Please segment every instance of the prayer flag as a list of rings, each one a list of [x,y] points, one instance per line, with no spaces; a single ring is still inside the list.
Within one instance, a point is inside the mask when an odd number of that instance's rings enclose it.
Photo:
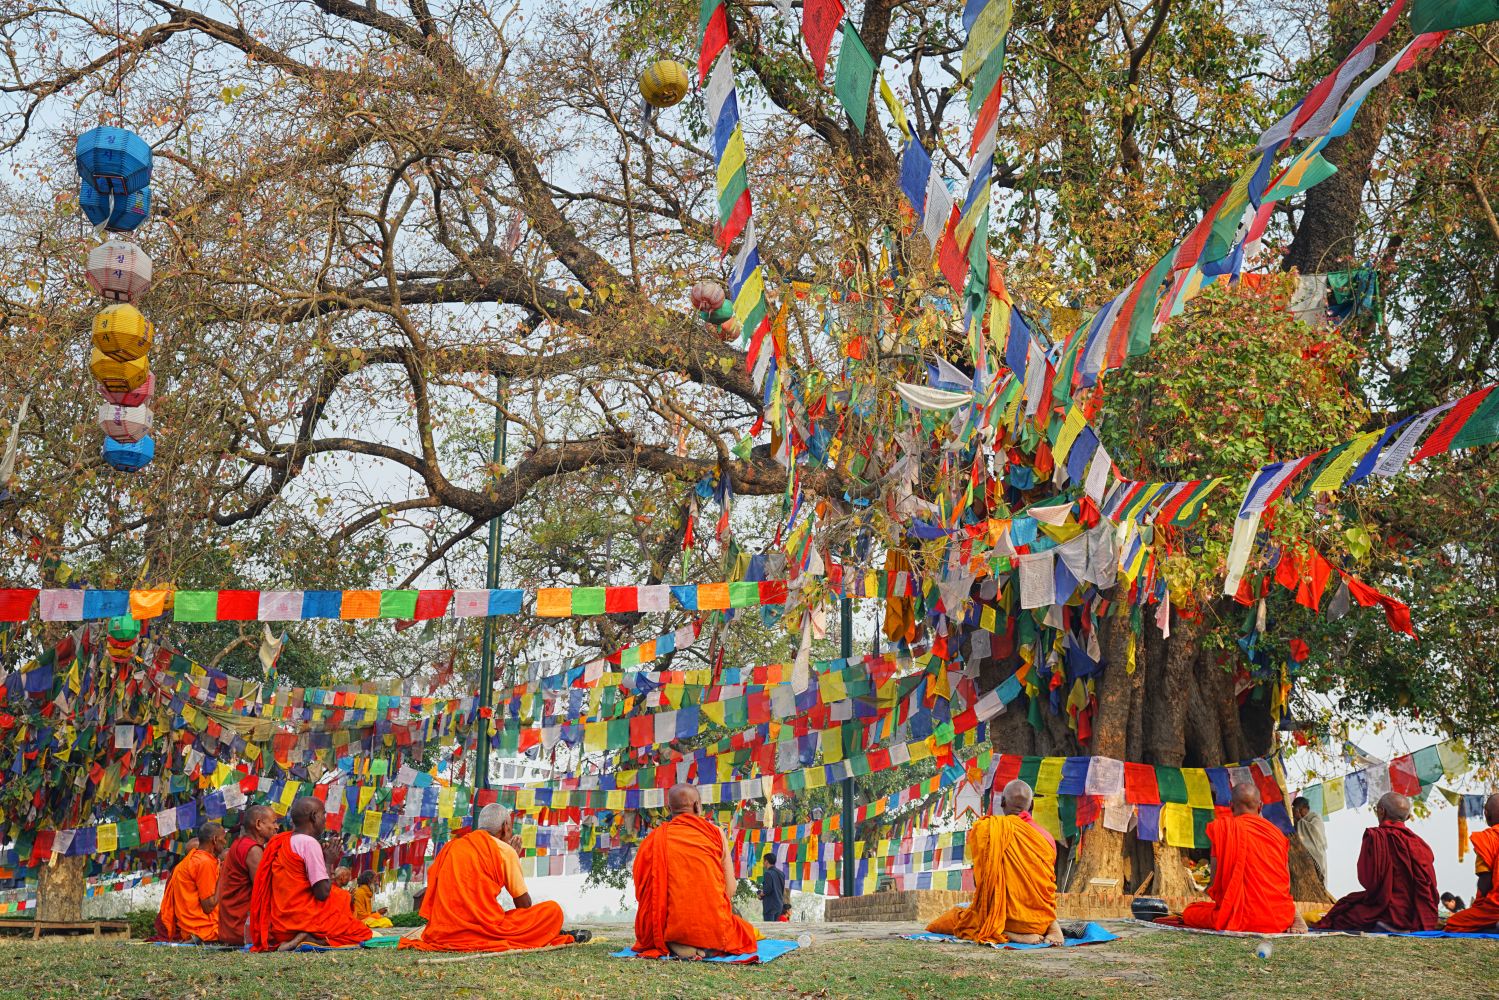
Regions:
[[[845,22],[834,86],[835,95],[860,133],[865,132],[876,67],[876,63],[864,45],[857,31],[851,22]]]

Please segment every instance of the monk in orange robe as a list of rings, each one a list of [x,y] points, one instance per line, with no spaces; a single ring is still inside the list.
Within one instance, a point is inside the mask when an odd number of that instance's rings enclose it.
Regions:
[[[175,869],[163,895],[159,917],[163,930],[161,940],[200,943],[216,942],[219,934],[218,899],[219,858],[227,836],[219,823],[210,821],[198,828],[198,845]]]
[[[382,907],[377,910],[373,905],[375,875],[374,871],[365,871],[358,876],[357,885],[352,894],[354,915],[368,926],[378,929],[390,927],[394,925],[387,915],[387,908]]]
[[[1232,789],[1231,815],[1212,820],[1206,830],[1212,849],[1212,880],[1207,892],[1212,900],[1189,904],[1179,918],[1184,926],[1210,930],[1261,933],[1305,933],[1307,928],[1290,894],[1289,840],[1281,830],[1260,815],[1261,795],[1253,783],[1241,783]]]
[[[1062,945],[1063,937],[1056,915],[1056,845],[1052,835],[1035,823],[1030,812],[1034,792],[1026,782],[1016,779],[1005,786],[1001,798],[1001,815],[981,817],[971,828],[967,840],[974,864],[975,890],[970,905],[951,908],[926,927],[929,933],[946,934],[981,943],[1015,943]]]
[[[1470,906],[1449,916],[1443,929],[1452,932],[1475,933],[1499,933],[1499,892],[1494,883],[1494,872],[1499,866],[1499,793],[1494,793],[1485,802],[1485,815],[1487,828],[1470,835],[1470,841],[1475,853],[1475,866],[1477,874],[1477,895]]]
[[[702,815],[702,801],[696,787],[679,783],[668,791],[667,802],[672,818],[649,834],[641,844],[632,869],[637,900],[634,951],[644,957],[698,958],[755,953],[759,936],[748,922],[734,913],[731,900],[737,883],[725,835]]]
[[[397,947],[431,951],[497,952],[569,944],[586,937],[586,932],[563,932],[564,915],[560,905],[549,900],[533,904],[522,874],[509,810],[493,803],[482,808],[474,831],[443,846],[429,868],[427,887],[419,913],[428,921],[418,938],[403,938]],[[506,911],[497,900],[502,890],[509,893],[515,907]]]
[[[292,830],[274,835],[266,845],[254,881],[249,916],[250,942],[254,951],[292,951],[305,942],[340,947],[359,944],[373,936],[370,928],[354,918],[349,893],[334,886],[328,872],[328,863],[319,840],[325,831],[325,810],[322,802],[312,797],[297,798],[289,812]]]
[[[217,892],[218,904],[219,943],[241,947],[248,943],[247,921],[254,878],[266,844],[277,831],[277,818],[270,806],[254,805],[246,809],[241,818],[241,834],[226,852],[221,862]]]

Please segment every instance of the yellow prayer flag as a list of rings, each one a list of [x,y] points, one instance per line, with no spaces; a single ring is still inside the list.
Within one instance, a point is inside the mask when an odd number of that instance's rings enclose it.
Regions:
[[[909,761],[913,763],[930,758],[932,755],[932,749],[928,741],[923,740],[908,744],[909,756]]]
[[[1198,808],[1209,809],[1214,807],[1212,787],[1204,768],[1183,768],[1182,773],[1188,797],[1187,806]]]
[[[1356,462],[1360,459],[1376,444],[1383,433],[1381,429],[1358,435],[1351,445],[1340,453],[1320,471],[1310,487],[1311,491],[1330,491],[1338,489],[1347,478]]]
[[[605,799],[606,808],[610,810],[617,811],[624,809],[626,801],[626,792],[623,790],[611,790],[606,792]]]
[[[842,735],[841,728],[835,728],[820,731],[820,738],[823,763],[828,764],[840,762],[844,759]]]
[[[1061,781],[1064,758],[1058,757],[1044,757],[1041,761],[1035,780],[1034,791],[1039,796],[1054,798]],[[1055,803],[1051,809],[1056,810]]]
[[[1053,450],[1054,462],[1058,465],[1065,464],[1067,456],[1078,436],[1087,423],[1085,412],[1081,406],[1074,405],[1068,409]]]
[[[701,714],[715,724],[721,726],[725,726],[725,713],[726,707],[724,701],[715,701],[702,704],[701,709]]]
[[[118,826],[113,823],[100,824],[96,829],[96,853],[109,853],[118,849]]]
[[[599,721],[584,723],[584,747],[588,752],[607,750],[607,723]]]
[[[1062,839],[1061,823],[1059,813],[1059,796],[1053,795],[1037,795],[1033,801],[1032,817],[1038,824],[1055,838]]]
[[[1345,780],[1344,776],[1328,779],[1324,784],[1323,809],[1324,813],[1331,813],[1346,808],[1346,793]]]
[[[1176,803],[1167,803],[1162,806],[1161,819],[1163,837],[1168,845],[1183,848],[1191,848],[1195,846],[1195,840],[1192,808],[1188,804]]]
[[[904,138],[909,139],[912,134],[904,110],[882,72],[881,72],[879,78],[879,90],[881,98],[894,120],[896,126]]]
[[[535,789],[529,788],[521,788],[516,791],[516,811],[529,812],[534,810],[536,804]]]
[[[808,790],[824,787],[826,783],[825,772],[822,767],[813,767],[807,769],[805,786]]]
[[[572,615],[572,588],[539,588],[536,594],[535,614],[540,617],[567,617]]]
[[[361,832],[363,836],[371,838],[378,838],[380,834],[382,814],[376,811],[364,811],[362,818],[362,825]]]

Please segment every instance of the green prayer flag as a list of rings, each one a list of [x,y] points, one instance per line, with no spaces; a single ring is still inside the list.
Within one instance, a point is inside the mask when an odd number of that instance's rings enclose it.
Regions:
[[[1452,450],[1475,447],[1499,440],[1499,388],[1489,392],[1452,439],[1447,450]]]
[[[1215,810],[1207,808],[1194,808],[1192,811],[1194,846],[1199,849],[1209,849],[1211,844],[1206,832],[1207,825],[1215,818]]]
[[[418,591],[414,590],[385,590],[380,592],[379,618],[410,619],[414,617]]]
[[[732,608],[757,607],[760,603],[758,582],[734,582],[729,584],[730,604]]]
[[[1415,0],[1410,13],[1410,21],[1413,32],[1419,34],[1471,26],[1490,21],[1499,20],[1499,0]]]
[[[604,614],[605,609],[605,587],[578,587],[572,589],[572,611],[575,616]]]
[[[126,819],[118,822],[117,829],[118,846],[123,849],[136,847],[140,845],[139,824],[137,819]]]
[[[217,604],[218,596],[216,591],[179,591],[175,594],[173,615],[174,621],[191,622],[212,622],[217,620]]]
[[[1023,756],[1018,778],[1034,789],[1042,760],[1040,756]]]
[[[1188,794],[1184,776],[1180,768],[1156,766],[1155,770],[1160,797],[1162,803],[1180,803],[1184,804],[1188,802]]]
[[[867,115],[872,93],[876,67],[875,61],[867,50],[852,23],[845,20],[833,92],[861,134],[866,130]]]
[[[630,717],[623,717],[608,721],[606,731],[606,747],[611,750],[622,749],[630,746]]]
[[[1428,746],[1415,751],[1413,755],[1413,761],[1418,779],[1422,785],[1429,785],[1441,779],[1444,775],[1440,754],[1435,746]]]

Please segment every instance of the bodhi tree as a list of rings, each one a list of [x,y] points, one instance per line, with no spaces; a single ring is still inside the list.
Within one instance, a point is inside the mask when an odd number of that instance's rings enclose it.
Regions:
[[[3,312],[20,363],[0,372],[6,396],[33,395],[14,485],[3,506],[10,572],[137,539],[119,578],[171,582],[195,570],[178,555],[259,526],[279,565],[256,567],[252,582],[332,586],[344,552],[380,535],[363,576],[399,584],[471,573],[488,523],[504,515],[516,544],[569,547],[563,559],[530,549],[520,564],[595,584],[724,572],[735,539],[777,555],[873,565],[893,551],[930,576],[935,555],[906,536],[892,387],[938,356],[972,373],[958,298],[931,269],[932,249],[902,204],[899,124],[866,95],[867,127],[849,121],[803,45],[798,6],[726,3],[755,221],[782,370],[769,393],[754,378],[742,343],[699,318],[686,296],[696,280],[727,281],[735,245],[718,246],[718,175],[703,96],[646,114],[635,78],[661,56],[695,61],[700,5],[677,1],[591,8],[317,0],[280,4],[123,2],[12,6],[0,23],[7,49],[0,133],[19,174],[7,187]],[[1290,317],[1283,286],[1208,295],[1160,333],[1151,353],[1106,378],[1096,425],[1123,473],[1136,480],[1230,477],[1192,535],[1160,534],[1158,556],[1173,599],[1164,624],[1111,615],[1090,741],[1028,695],[993,727],[997,748],[1207,766],[1271,751],[1274,678],[1252,677],[1241,655],[1242,608],[1216,595],[1234,490],[1262,461],[1311,451],[1495,379],[1495,244],[1488,194],[1497,156],[1485,129],[1499,99],[1491,27],[1454,33],[1439,52],[1376,89],[1349,133],[1324,150],[1337,174],[1276,210],[1259,265],[1321,273],[1367,266],[1382,279],[1383,320],[1326,332]],[[1233,2],[1158,1],[1018,6],[1010,28],[986,248],[1048,344],[1151,266],[1217,200],[1266,128],[1338,62],[1382,12],[1366,1],[1265,13]],[[1456,676],[1493,677],[1465,640],[1494,641],[1492,540],[1472,472],[1492,451],[1458,456],[1342,506],[1287,509],[1276,536],[1330,545],[1355,526],[1372,540],[1358,573],[1408,596],[1422,627],[1422,588],[1443,592],[1423,671],[1406,640],[1370,629],[1362,616],[1302,623],[1314,653],[1293,696],[1335,690],[1360,713],[1413,710],[1481,746],[1494,732],[1493,700],[1457,694]],[[141,235],[158,275],[144,309],[158,326],[158,461],[133,480],[103,473],[90,416],[82,233],[68,158],[75,135],[102,120],[136,128],[156,149],[158,213]],[[961,3],[850,5],[847,18],[938,171],[962,189],[971,136]],[[1098,828],[1085,836],[1076,886],[1105,875],[1168,890],[1180,865]],[[801,521],[804,535],[713,530],[710,512],[729,495],[776,526]],[[778,461],[814,439],[833,413],[841,459]],[[1033,453],[996,448],[980,465],[993,490]],[[577,637],[614,645],[651,627],[636,615]],[[913,494],[935,498],[948,480],[922,455]],[[497,410],[511,433],[505,463],[486,448]],[[1045,483],[1001,498],[1014,510],[1051,492]],[[1414,497],[1440,497],[1442,518],[1419,517]],[[983,663],[985,685],[1014,668],[1000,657]]]

